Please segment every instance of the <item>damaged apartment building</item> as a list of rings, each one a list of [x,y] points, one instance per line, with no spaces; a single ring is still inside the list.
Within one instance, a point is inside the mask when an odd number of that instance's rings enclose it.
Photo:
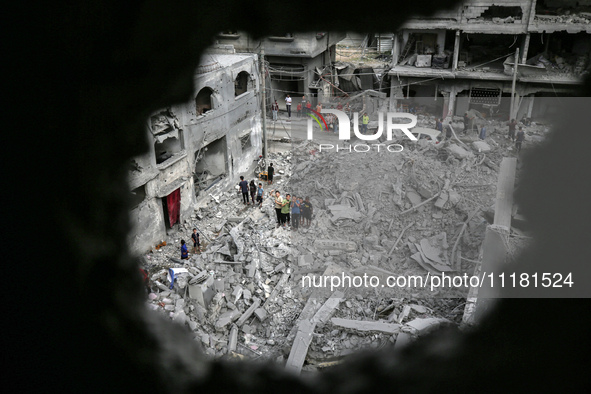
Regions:
[[[250,52],[259,53],[263,48],[268,69],[267,105],[277,100],[281,108],[284,108],[284,99],[288,94],[293,98],[300,98],[303,94],[315,104],[323,101],[324,97],[330,94],[331,78],[329,71],[336,58],[336,44],[346,37],[345,33],[329,32],[296,32],[274,35],[255,40],[246,33],[239,31],[225,31],[217,35],[216,40],[219,45],[233,45],[237,52]]]
[[[262,130],[260,112],[259,66],[257,54],[237,54],[227,49],[211,49],[209,53],[205,54],[195,72],[193,101],[156,111],[147,119],[146,133],[149,144],[149,152],[132,160],[130,174],[130,188],[134,199],[130,215],[132,226],[129,243],[132,251],[138,253],[145,252],[165,238],[167,231],[177,224],[189,219],[198,199],[206,195],[209,188],[215,185],[226,187],[241,175],[252,170],[262,150]]]
[[[512,1],[502,0],[490,1],[472,0],[461,3],[456,9],[439,12],[429,17],[413,17],[393,36],[392,67],[388,73],[390,81],[390,110],[422,110],[445,117],[463,114],[471,108],[489,116],[507,120],[511,114],[518,119],[528,118],[539,119],[552,114],[552,109],[547,100],[535,100],[539,97],[562,97],[572,95],[575,88],[589,71],[589,59],[591,50],[591,1],[527,0]],[[515,98],[512,111],[508,99],[513,93]],[[516,54],[518,63],[514,81],[514,67]]]

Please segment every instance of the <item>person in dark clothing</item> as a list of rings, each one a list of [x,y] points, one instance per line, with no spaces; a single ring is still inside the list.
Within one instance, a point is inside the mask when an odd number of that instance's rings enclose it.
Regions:
[[[281,222],[284,228],[286,228],[286,223],[288,225],[287,226],[291,226],[291,217],[290,213],[291,209],[291,201],[290,194],[286,194],[286,198],[283,201],[281,206],[282,206],[281,210],[282,218]]]
[[[443,131],[443,125],[441,119],[437,118],[436,120],[435,129],[441,132]]]
[[[240,176],[241,181],[239,184],[242,193],[243,201],[244,204],[247,205],[249,204],[249,199],[248,195],[249,193],[249,189],[248,182],[244,180],[244,176]]]
[[[267,176],[268,184],[272,184],[273,180],[274,170],[273,163],[270,163],[270,164],[267,170]]]
[[[194,228],[191,237],[193,241],[193,253],[198,253],[196,252],[200,251],[200,240],[199,235],[196,228]]]
[[[188,259],[188,250],[186,244],[184,240],[181,240],[181,259]]]
[[[515,145],[516,148],[518,153],[521,151],[522,145],[523,140],[524,142],[525,136],[525,132],[524,132],[522,127],[519,127],[519,131],[517,133]]]
[[[466,111],[463,118],[464,126],[463,134],[467,134],[469,126],[470,120],[470,119],[467,112]]]
[[[294,196],[291,203],[291,221],[293,230],[297,230],[299,226],[300,222],[301,208],[301,198],[297,197]]]
[[[450,125],[446,125],[445,128],[445,134],[446,140],[450,140],[452,137],[453,133]]]
[[[515,119],[511,119],[511,120],[508,124],[509,129],[508,136],[512,141],[515,141],[516,136],[515,133],[517,123],[516,123]]]
[[[257,189],[256,185],[254,181],[255,180],[251,180],[249,185],[250,193],[251,200],[253,204],[253,207],[255,204],[255,197]]]
[[[307,226],[309,227],[311,223],[312,214],[313,212],[313,208],[311,203],[309,199],[309,197],[306,197],[304,202],[303,202],[301,206],[303,210],[302,211],[303,218],[307,223],[306,227]]]

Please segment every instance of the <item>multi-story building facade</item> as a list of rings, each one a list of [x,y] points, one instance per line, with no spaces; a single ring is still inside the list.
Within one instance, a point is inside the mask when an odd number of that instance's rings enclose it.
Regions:
[[[336,44],[345,37],[346,33],[321,32],[317,33],[311,32],[298,32],[266,37],[256,41],[246,33],[238,31],[229,31],[218,34],[216,39],[219,44],[233,45],[237,52],[259,53],[264,48],[265,59],[268,66],[267,100],[269,104],[276,100],[283,109],[284,99],[288,93],[294,100],[294,104],[304,95],[315,104],[317,100],[322,101],[324,96],[329,94],[332,75],[330,68],[336,57]]]
[[[199,198],[207,195],[207,189],[213,186],[224,188],[236,181],[241,174],[246,174],[252,170],[262,150],[261,103],[259,84],[259,67],[257,54],[212,53],[205,55],[195,73],[195,93],[192,101],[156,112],[147,120],[146,133],[149,144],[149,152],[133,159],[130,174],[130,187],[134,200],[130,215],[133,227],[129,242],[132,251],[139,253],[144,252],[163,239],[170,227],[189,219]]]
[[[571,96],[588,71],[591,52],[591,1],[527,0],[466,0],[456,8],[427,17],[413,18],[394,34],[392,50],[392,67],[390,71],[390,110],[411,107],[424,107],[444,117],[462,114],[473,107],[485,113],[496,113],[501,117],[508,117],[511,113],[517,118],[542,116],[548,111],[547,100],[536,100],[537,97]],[[513,85],[515,55],[518,49],[517,71]],[[512,112],[509,99],[513,93],[515,103]]]

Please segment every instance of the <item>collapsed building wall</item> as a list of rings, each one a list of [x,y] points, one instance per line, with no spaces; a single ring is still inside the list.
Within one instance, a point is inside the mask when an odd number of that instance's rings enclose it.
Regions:
[[[177,223],[182,223],[189,219],[203,191],[215,183],[223,187],[229,186],[238,176],[251,170],[262,151],[262,131],[259,107],[259,76],[256,54],[221,54],[207,54],[195,74],[195,91],[192,100],[155,113],[148,119],[147,132],[150,151],[131,162],[130,188],[145,198],[131,209],[131,222],[133,229],[129,236],[130,249],[136,253],[144,252],[160,242]]]

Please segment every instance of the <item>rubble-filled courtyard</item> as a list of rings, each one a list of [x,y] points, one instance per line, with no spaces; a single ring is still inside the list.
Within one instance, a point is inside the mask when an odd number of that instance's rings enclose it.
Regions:
[[[440,142],[424,139],[402,142],[404,150],[394,153],[376,149],[366,152],[324,152],[312,141],[292,141],[292,149],[270,154],[268,160],[275,164],[276,174],[272,186],[264,182],[265,198],[261,208],[244,204],[238,189],[223,190],[214,186],[200,202],[190,219],[168,231],[168,237],[141,258],[149,274],[148,305],[192,331],[206,353],[214,357],[236,357],[275,361],[295,370],[316,370],[335,363],[356,350],[378,348],[394,343],[396,348],[438,325],[462,326],[468,287],[431,289],[417,286],[383,286],[388,276],[425,278],[429,275],[473,273],[482,260],[482,244],[486,228],[494,216],[498,171],[503,156],[516,156],[505,123],[488,121],[489,136],[482,142],[474,132],[463,134],[461,122],[453,122],[454,138]],[[314,212],[311,225],[285,228],[277,225],[273,197],[269,194],[275,190],[311,200]],[[513,213],[515,224],[506,240],[509,260],[530,240],[516,207]],[[379,286],[317,286],[323,276],[364,276],[378,277]],[[180,260],[180,239],[189,243],[194,226],[200,234],[202,251]],[[542,140],[548,126],[533,124],[525,126],[530,146]],[[418,115],[419,127],[434,127],[434,117]]]

